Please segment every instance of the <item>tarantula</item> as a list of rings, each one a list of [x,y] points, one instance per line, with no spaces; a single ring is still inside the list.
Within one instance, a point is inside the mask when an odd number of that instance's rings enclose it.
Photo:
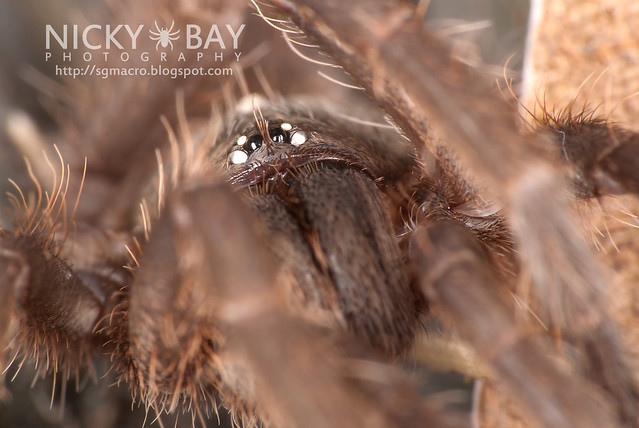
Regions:
[[[636,135],[586,115],[546,116],[522,132],[511,107],[479,73],[454,58],[449,48],[426,30],[411,6],[393,2],[273,1],[271,6],[255,4],[259,15],[285,33],[289,44],[316,45],[339,65],[384,112],[363,106],[359,109],[302,97],[262,99],[248,96],[225,107],[218,93],[213,114],[204,120],[200,85],[184,85],[175,112],[158,107],[175,93],[174,85],[159,85],[142,97],[125,81],[103,93],[131,97],[102,108],[98,119],[82,100],[74,102],[75,126],[58,153],[61,167],[46,186],[48,162],[29,157],[28,169],[36,191],[31,198],[19,189],[14,201],[21,215],[13,228],[0,229],[0,342],[8,345],[9,364],[32,357],[42,370],[62,371],[65,376],[89,366],[97,349],[106,351],[119,378],[145,406],[160,414],[183,405],[201,418],[216,406],[219,397],[243,427],[263,422],[277,426],[450,426],[456,424],[419,395],[405,374],[388,363],[407,351],[431,305],[474,351],[531,420],[553,427],[636,426],[638,392],[605,304],[605,281],[570,217],[571,193],[587,199],[608,192],[637,192],[639,180],[633,162],[639,148]],[[534,311],[581,356],[560,364],[550,341],[527,323],[515,320],[508,295],[524,282],[532,286]],[[214,11],[234,22],[244,17],[238,6],[221,2]],[[141,103],[132,118],[119,117],[120,109],[133,98]],[[69,151],[69,145],[86,143],[86,161]],[[246,96],[252,83],[238,78]],[[221,91],[228,101],[233,91]]]

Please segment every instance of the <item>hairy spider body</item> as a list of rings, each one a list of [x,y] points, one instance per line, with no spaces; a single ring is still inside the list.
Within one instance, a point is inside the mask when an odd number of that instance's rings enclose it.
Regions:
[[[204,93],[215,101],[212,115],[201,106],[205,83],[184,85],[174,109],[159,101],[174,100],[174,85],[136,85],[132,93],[129,80],[112,83],[121,97],[95,117],[77,100],[68,144],[90,142],[88,166],[63,146],[59,167],[30,155],[27,169],[36,193],[32,198],[17,186],[15,227],[0,230],[0,340],[7,344],[9,364],[32,357],[40,371],[62,371],[65,377],[92,363],[95,348],[107,353],[119,380],[129,386],[135,398],[158,414],[183,406],[202,419],[222,399],[239,425],[324,426],[455,425],[418,394],[409,378],[389,363],[409,350],[429,309],[474,350],[490,374],[518,403],[527,417],[552,427],[637,426],[637,390],[605,302],[605,281],[572,221],[569,193],[591,198],[606,192],[637,192],[639,180],[631,160],[638,147],[636,135],[590,117],[548,114],[522,132],[513,111],[477,71],[454,58],[450,49],[425,29],[412,8],[395,2],[277,1],[267,10],[255,3],[257,14],[284,33],[289,44],[323,49],[384,111],[380,112],[358,97],[344,97],[362,108],[299,97],[277,97],[255,72],[268,101],[249,95],[254,82],[238,76],[243,100],[236,103],[234,88]],[[529,306],[539,321],[580,356],[558,363],[555,348],[537,325],[518,318],[513,301],[520,302],[520,287],[532,289]],[[220,2],[217,12],[236,24],[245,15],[232,3]],[[172,45],[178,36],[156,24],[155,47]],[[134,98],[142,104],[131,117],[118,116],[122,104]],[[23,129],[16,139],[39,140]],[[92,89],[109,100],[115,92]],[[81,195],[72,211],[69,195]]]
[[[242,164],[228,163],[230,182],[237,187],[247,189],[253,211],[266,222],[269,230],[274,234],[272,251],[279,256],[279,262],[293,270],[292,275],[295,279],[291,296],[303,299],[298,304],[311,305],[334,312],[342,324],[388,355],[397,355],[408,347],[414,335],[416,318],[421,309],[416,301],[417,292],[412,291],[396,237],[399,226],[390,220],[400,218],[399,208],[389,214],[399,196],[387,193],[397,192],[400,182],[412,177],[410,165],[415,165],[407,144],[400,142],[396,132],[371,132],[370,128],[345,122],[340,116],[288,102],[280,105],[266,105],[258,107],[265,120],[262,130],[256,127],[252,112],[239,119],[230,133],[231,149],[223,144],[213,155],[214,163],[223,164],[238,150],[235,142],[246,135],[249,141],[257,137],[265,142]],[[278,251],[278,237],[284,240],[294,251]],[[388,145],[389,139],[395,139],[395,144]],[[363,259],[356,255],[362,253],[368,256]]]

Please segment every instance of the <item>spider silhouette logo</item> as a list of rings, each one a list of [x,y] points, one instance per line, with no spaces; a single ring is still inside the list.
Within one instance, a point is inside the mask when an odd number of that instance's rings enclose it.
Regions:
[[[174,25],[174,20],[169,28],[165,27],[160,28],[156,20],[155,25],[157,31],[149,30],[151,40],[157,40],[156,46],[156,50],[160,50],[159,49],[160,44],[164,48],[170,45],[172,51],[173,49],[173,45],[172,41],[178,40],[180,36],[179,35],[180,30],[172,32]]]

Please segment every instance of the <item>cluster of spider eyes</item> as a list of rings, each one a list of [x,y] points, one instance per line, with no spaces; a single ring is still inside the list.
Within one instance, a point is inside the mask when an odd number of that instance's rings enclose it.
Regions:
[[[241,135],[237,140],[234,148],[229,155],[229,163],[234,165],[246,163],[251,155],[261,147],[264,141],[261,133],[257,133],[249,135]],[[299,130],[293,131],[293,126],[289,123],[285,122],[276,127],[269,130],[269,137],[272,142],[279,144],[290,144],[297,147],[305,143],[307,139],[306,133]]]

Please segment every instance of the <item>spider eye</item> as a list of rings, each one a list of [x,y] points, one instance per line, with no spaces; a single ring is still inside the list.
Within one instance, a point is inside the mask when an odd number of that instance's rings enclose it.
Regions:
[[[248,154],[242,150],[233,150],[229,155],[229,163],[234,165],[237,164],[241,164],[245,163],[248,159]]]
[[[305,132],[301,131],[297,131],[292,134],[291,139],[291,144],[295,146],[299,146],[305,143],[307,139],[307,136]]]
[[[255,134],[250,136],[242,135],[236,140],[236,143],[234,148],[229,155],[228,162],[233,165],[246,163],[250,155],[256,151],[262,146],[263,142],[262,136],[259,134]]]
[[[249,155],[256,151],[257,150],[262,146],[263,142],[262,136],[258,134],[256,134],[249,137],[248,137],[247,141],[243,144],[243,148],[245,152]]]
[[[284,144],[287,140],[287,133],[280,129],[276,128],[277,129],[272,129],[269,133],[270,139],[275,143]]]

